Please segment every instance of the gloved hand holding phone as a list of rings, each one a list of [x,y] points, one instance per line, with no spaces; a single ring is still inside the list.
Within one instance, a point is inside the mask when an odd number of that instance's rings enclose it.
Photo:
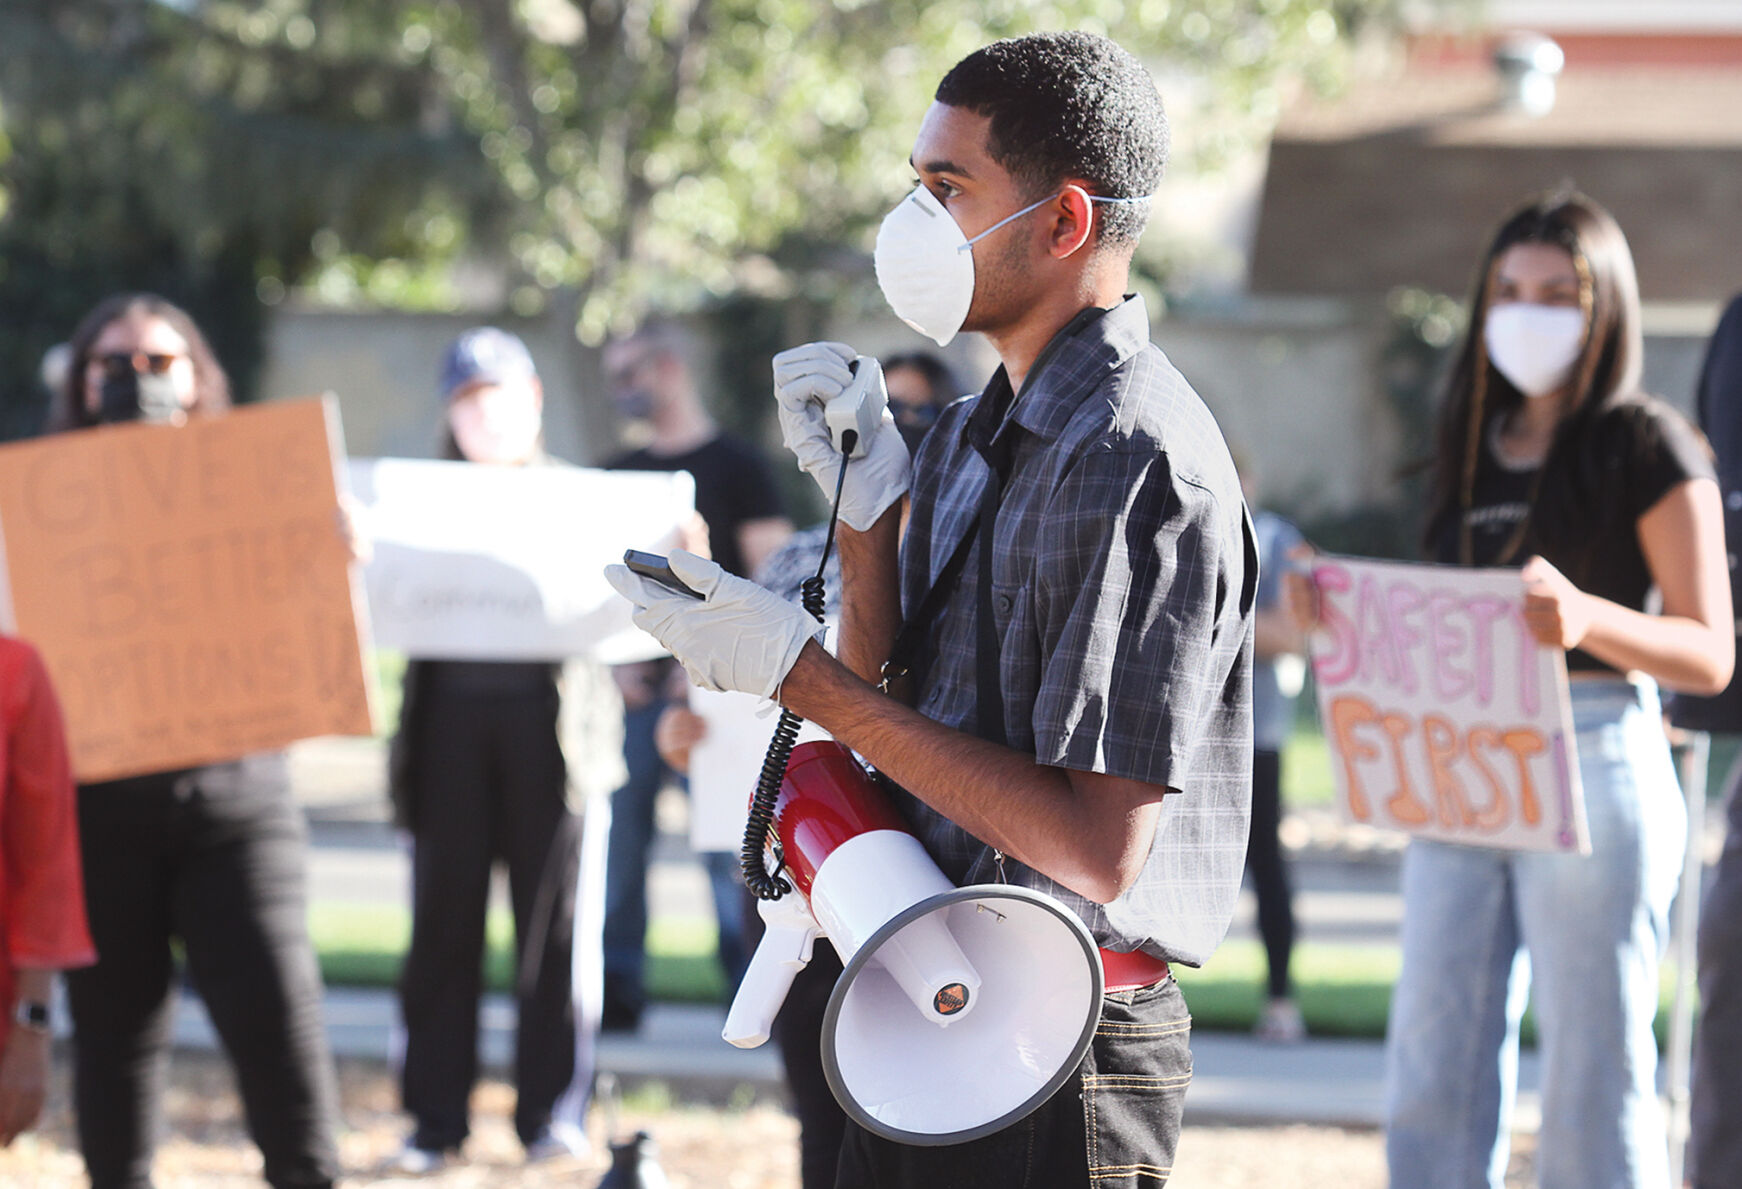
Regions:
[[[624,565],[609,565],[604,573],[615,590],[636,605],[632,621],[659,641],[680,662],[696,686],[715,691],[732,690],[773,698],[807,642],[821,634],[825,627],[801,607],[788,602],[752,582],[727,573],[718,564],[680,549],[672,551],[667,560],[672,574],[690,593],[634,572]]]

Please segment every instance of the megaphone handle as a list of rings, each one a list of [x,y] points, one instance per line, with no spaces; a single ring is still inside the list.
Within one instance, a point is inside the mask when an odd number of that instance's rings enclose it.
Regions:
[[[783,1003],[798,972],[809,963],[815,938],[820,931],[806,909],[802,910],[808,924],[801,926],[784,922],[770,922],[746,969],[730,1008],[722,1033],[723,1039],[739,1048],[757,1048],[770,1038],[774,1019]],[[794,896],[778,902],[764,901],[768,905],[795,903],[802,898]]]

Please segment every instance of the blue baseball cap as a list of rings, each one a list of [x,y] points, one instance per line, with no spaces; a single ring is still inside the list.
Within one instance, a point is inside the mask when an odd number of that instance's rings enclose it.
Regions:
[[[536,378],[536,369],[525,343],[514,334],[494,327],[484,326],[465,331],[451,344],[444,356],[440,376],[440,394],[444,400],[463,386],[477,382],[500,384]]]

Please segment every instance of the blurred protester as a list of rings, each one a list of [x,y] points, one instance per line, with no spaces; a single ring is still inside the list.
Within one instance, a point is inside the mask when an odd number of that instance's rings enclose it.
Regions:
[[[562,666],[558,663],[416,660],[407,663],[400,724],[390,752],[391,787],[397,819],[413,842],[413,926],[399,991],[406,1034],[401,1083],[403,1103],[416,1127],[396,1163],[401,1173],[435,1172],[457,1153],[469,1132],[468,1104],[478,1071],[478,1021],[491,871],[497,859],[506,867],[516,940],[515,1128],[529,1161],[582,1153],[589,1147],[582,1127],[592,1078],[591,1035],[578,1036],[572,988],[579,824],[567,805],[568,772],[559,740]],[[495,327],[470,329],[449,346],[442,363],[439,394],[444,404],[446,457],[481,465],[516,467],[550,464],[542,448],[542,387],[523,341]]]
[[[99,961],[67,976],[75,1036],[75,1100],[80,1144],[94,1188],[148,1186],[172,1016],[177,944],[235,1070],[249,1131],[263,1154],[265,1179],[277,1187],[330,1186],[340,1171],[333,1136],[338,1120],[336,1081],[321,1012],[322,986],[306,923],[306,826],[292,799],[284,756],[275,753],[79,786],[78,803],[89,922]],[[154,294],[119,294],[102,301],[76,328],[62,405],[52,413],[51,428],[67,429],[141,419],[171,425],[224,414],[230,404],[228,378],[188,314]]]
[[[86,924],[78,844],[76,800],[60,707],[39,655],[24,641],[0,636],[0,807],[0,936],[5,942],[0,968],[0,1143],[1,1148],[35,1124],[45,1101],[49,1072],[52,972],[91,964],[96,959]]]
[[[1683,1179],[1696,1189],[1725,1189],[1742,1184],[1742,1037],[1742,791],[1734,778],[1725,793],[1727,831],[1723,850],[1701,908],[1698,941],[1700,1020],[1694,1051],[1690,1135]],[[1729,541],[1742,540],[1742,296],[1728,306],[1711,340],[1698,392],[1698,412],[1715,450]],[[1735,681],[1714,699],[1677,699],[1675,719],[1681,725],[1728,734],[1742,733],[1742,682]],[[1740,607],[1742,572],[1731,552],[1732,601]],[[1742,764],[1732,770],[1742,775]]]
[[[817,939],[810,962],[797,974],[775,1019],[773,1035],[778,1045],[794,1111],[800,1123],[802,1189],[831,1189],[847,1118],[828,1087],[821,1060],[821,1035],[826,1007],[843,966],[826,937]],[[910,451],[915,453],[940,411],[960,395],[953,374],[941,359],[927,351],[892,356],[883,367],[891,414]],[[801,602],[801,585],[819,571],[829,526],[825,523],[797,531],[751,575],[757,583],[787,601]],[[690,750],[706,737],[707,724],[676,696],[656,723],[655,742],[661,759],[677,773],[688,772]],[[830,555],[824,575],[824,618],[839,624],[842,579],[838,552]],[[747,888],[743,890],[746,953],[753,952],[763,933],[763,923]]]
[[[694,479],[697,510],[706,526],[709,553],[728,572],[747,577],[785,541],[792,530],[766,458],[751,444],[721,429],[704,408],[695,380],[694,345],[689,332],[674,322],[653,320],[632,335],[608,344],[603,360],[614,403],[625,420],[645,426],[652,434],[646,446],[608,462],[609,469],[690,473]],[[653,841],[656,796],[671,774],[654,745],[654,729],[672,693],[685,683],[674,661],[664,659],[616,667],[615,674],[624,703],[624,753],[629,779],[612,797],[613,817],[608,849],[604,955],[604,1030],[635,1030],[645,1003],[644,982],[648,854]],[[724,852],[701,856],[709,875],[719,929],[719,959],[730,986],[735,986],[747,962],[738,857]]]
[[[1659,711],[1658,687],[1709,695],[1729,682],[1734,652],[1720,501],[1708,447],[1691,423],[1639,390],[1642,345],[1634,265],[1624,237],[1608,213],[1587,197],[1564,192],[1532,202],[1502,223],[1481,262],[1466,336],[1448,382],[1424,544],[1435,561],[1472,566],[1522,565],[1524,622],[1541,645],[1566,649],[1591,854],[1513,852],[1414,839],[1403,862],[1403,966],[1393,998],[1387,1050],[1387,1149],[1393,1187],[1501,1185],[1507,1163],[1519,1024],[1528,994],[1534,998],[1543,1065],[1537,1172],[1544,1189],[1667,1186],[1668,1158],[1655,1087],[1658,970],[1684,850],[1686,816]],[[1644,611],[1655,588],[1660,611]]]
[[[1245,497],[1253,516],[1260,566],[1256,601],[1253,680],[1254,759],[1251,825],[1245,865],[1257,899],[1257,921],[1267,958],[1267,999],[1254,1030],[1262,1040],[1290,1044],[1305,1038],[1305,1025],[1292,993],[1290,965],[1296,932],[1290,877],[1280,844],[1282,753],[1293,728],[1295,703],[1304,679],[1304,634],[1282,602],[1282,578],[1291,554],[1305,544],[1296,526],[1275,513],[1259,508],[1260,477],[1254,460],[1236,452]]]
[[[945,407],[963,395],[949,366],[938,355],[925,351],[893,354],[883,364],[889,407],[910,454],[917,454],[920,444]]]

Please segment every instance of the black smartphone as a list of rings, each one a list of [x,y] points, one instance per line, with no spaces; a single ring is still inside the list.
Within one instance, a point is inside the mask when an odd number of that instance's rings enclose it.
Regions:
[[[629,549],[624,552],[623,564],[633,572],[658,583],[679,594],[700,600],[703,596],[689,587],[671,570],[666,558],[656,554]]]

